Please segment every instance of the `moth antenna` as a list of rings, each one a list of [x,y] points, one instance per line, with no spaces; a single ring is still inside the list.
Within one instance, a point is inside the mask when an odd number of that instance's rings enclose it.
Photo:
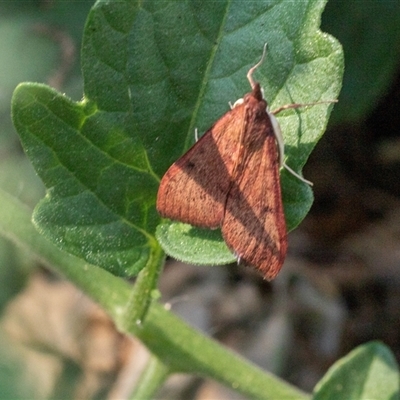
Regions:
[[[256,84],[252,76],[254,72],[263,62],[266,54],[267,44],[268,43],[265,43],[263,49],[263,53],[261,58],[259,62],[251,68],[250,69],[247,74],[247,78],[252,88],[253,90]]]

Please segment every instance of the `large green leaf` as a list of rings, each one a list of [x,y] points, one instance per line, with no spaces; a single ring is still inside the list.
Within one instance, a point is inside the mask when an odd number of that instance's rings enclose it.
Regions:
[[[78,104],[41,84],[22,84],[16,89],[13,99],[13,118],[26,152],[47,187],[47,194],[35,210],[34,221],[39,230],[61,248],[120,275],[133,275],[146,265],[155,246],[154,235],[160,220],[154,206],[159,179],[166,170],[194,141],[194,131],[203,132],[229,108],[228,101],[233,102],[250,90],[246,77],[247,70],[259,60],[264,43],[268,42],[269,48],[266,61],[256,74],[273,109],[282,104],[335,99],[338,95],[343,68],[341,48],[333,38],[319,31],[320,16],[325,4],[323,0],[242,2],[238,1],[165,1],[98,1],[90,14],[85,31],[82,52],[82,63],[85,85],[85,99]],[[326,125],[331,106],[326,104],[280,114],[280,120],[286,143],[287,163],[296,170],[300,170]],[[312,203],[312,192],[308,187],[284,171],[282,177],[284,204],[289,228],[296,226],[304,217]],[[204,258],[208,250],[218,248],[216,253],[231,257],[227,249],[219,251],[221,239],[204,242],[196,233],[192,248],[202,242],[204,251],[194,259],[190,247],[183,258],[181,242],[186,232],[175,238],[169,235],[171,224],[167,226],[160,238],[175,245],[168,250],[173,256],[191,261]]]

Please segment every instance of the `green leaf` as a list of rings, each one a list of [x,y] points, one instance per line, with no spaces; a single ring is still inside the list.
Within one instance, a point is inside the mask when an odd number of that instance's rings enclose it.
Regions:
[[[222,239],[220,230],[213,230],[196,228],[190,225],[177,222],[162,222],[157,228],[157,237],[161,245],[167,253],[172,255],[179,260],[184,261],[189,260],[192,264],[199,265],[222,265],[234,262],[236,259],[232,253],[227,247],[225,243]]]
[[[269,44],[267,59],[256,74],[273,108],[286,103],[331,100],[337,98],[343,67],[341,48],[335,40],[319,31],[320,16],[326,1],[267,1],[251,2],[229,1],[203,2],[194,0],[178,1],[98,1],[90,14],[85,29],[82,51],[82,63],[85,96],[84,101],[76,103],[44,85],[22,84],[16,89],[13,99],[13,119],[26,151],[47,188],[47,193],[34,212],[34,221],[40,232],[63,249],[119,275],[134,275],[145,266],[155,248],[154,234],[160,219],[155,209],[155,201],[159,180],[168,167],[194,142],[194,131],[203,132],[230,108],[228,104],[243,96],[250,88],[246,78],[247,70],[259,60],[265,41]],[[286,161],[293,169],[300,170],[325,127],[332,106],[327,104],[281,113],[280,118],[286,143]],[[283,195],[289,229],[295,227],[304,217],[311,205],[312,194],[309,188],[283,171],[282,176]],[[206,243],[205,251],[220,252],[221,244],[213,239]],[[172,242],[178,250],[182,236],[162,238],[161,242]],[[179,258],[179,251],[171,254]]]
[[[47,195],[39,204],[34,213],[34,221],[38,229],[47,237],[57,243],[60,248],[110,270],[117,274],[130,275],[141,269],[147,260],[150,250],[148,230],[154,229],[158,218],[152,206],[154,202],[152,195],[157,187],[157,182],[149,171],[141,170],[134,164],[138,157],[132,159],[131,166],[111,156],[124,129],[120,116],[105,118],[104,113],[98,110],[89,102],[75,103],[46,86],[37,84],[21,84],[15,91],[13,101],[14,121],[23,142],[26,151],[47,188]],[[127,148],[133,139],[126,138]],[[142,211],[146,209],[151,209],[146,214]],[[122,159],[123,153],[119,152],[118,156]]]
[[[201,105],[198,114],[207,121],[204,131],[228,110],[226,99],[234,101],[250,90],[246,76],[247,70],[261,58],[263,42],[268,42],[268,53],[263,65],[257,70],[256,75],[263,88],[272,110],[282,105],[294,103],[308,103],[324,100],[333,100],[337,98],[341,85],[343,70],[343,55],[340,45],[330,36],[322,33],[319,29],[320,18],[325,2],[315,1],[293,3],[284,1],[276,7],[265,7],[256,8],[243,6],[241,11],[228,18],[241,20],[241,13],[246,14],[246,18],[238,32],[231,34],[229,24],[223,25],[226,47],[233,47],[236,42],[237,50],[222,52],[224,48],[221,43],[221,53],[217,53],[208,66],[210,70],[210,82],[206,83],[206,92],[210,100]],[[157,230],[157,238],[167,253],[180,260],[195,264],[221,264],[235,261],[235,257],[224,243],[220,231],[207,231],[174,221],[162,223]],[[286,163],[296,170],[300,170],[325,129],[332,106],[326,104],[283,112],[277,115],[285,141]],[[302,220],[310,209],[313,199],[312,191],[309,187],[294,177],[286,170],[282,170],[281,179],[286,220],[288,230],[294,229]],[[262,29],[265,36],[254,38],[250,32],[257,32]],[[187,142],[193,144],[194,139],[189,131]],[[246,52],[250,53],[250,48],[253,56],[247,56]],[[191,126],[205,126],[200,123]]]
[[[395,359],[388,347],[378,342],[371,342],[357,348],[333,365],[319,383],[315,386],[313,400],[334,400],[338,399],[355,400],[369,400],[373,399],[386,400],[391,400],[398,399],[400,394],[399,381],[399,370]]]

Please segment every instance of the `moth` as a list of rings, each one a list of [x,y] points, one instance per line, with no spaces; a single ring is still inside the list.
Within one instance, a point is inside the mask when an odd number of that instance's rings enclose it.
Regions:
[[[280,167],[284,166],[292,173],[305,182],[311,184],[293,171],[283,162],[284,146],[279,124],[274,114],[284,109],[301,107],[301,104],[291,104],[280,108],[273,113],[269,112],[259,83],[254,81],[252,75],[264,60],[266,46],[261,60],[249,70],[247,75],[252,91],[239,100],[180,158],[168,169],[161,181],[158,192],[156,206],[160,216],[205,228],[221,228],[223,238],[240,263],[254,267],[268,280],[275,278],[281,268],[285,258],[288,244],[280,181]]]

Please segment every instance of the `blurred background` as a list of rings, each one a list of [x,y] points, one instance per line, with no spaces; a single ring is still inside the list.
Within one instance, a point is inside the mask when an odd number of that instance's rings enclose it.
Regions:
[[[312,210],[300,227],[289,235],[289,253],[281,275],[270,285],[251,270],[234,265],[211,268],[187,266],[170,259],[160,282],[163,301],[168,301],[175,312],[197,327],[253,361],[305,390],[311,390],[333,362],[360,344],[372,340],[380,340],[387,344],[400,362],[400,1],[348,1],[330,0],[322,17],[322,30],[338,38],[344,47],[345,73],[342,92],[332,115],[328,130],[313,153],[304,171],[305,177],[314,182],[315,201]],[[39,399],[50,398],[127,398],[148,356],[146,350],[136,340],[120,335],[106,315],[93,303],[66,281],[46,270],[28,254],[0,236],[0,399],[21,398]],[[0,186],[32,208],[44,194],[44,188],[23,152],[10,118],[10,102],[13,90],[20,81],[46,82],[76,100],[81,99],[83,91],[79,57],[82,32],[92,1],[36,1],[0,2]],[[173,376],[166,384],[159,396],[166,399],[241,399],[238,395],[214,383],[187,376]]]

